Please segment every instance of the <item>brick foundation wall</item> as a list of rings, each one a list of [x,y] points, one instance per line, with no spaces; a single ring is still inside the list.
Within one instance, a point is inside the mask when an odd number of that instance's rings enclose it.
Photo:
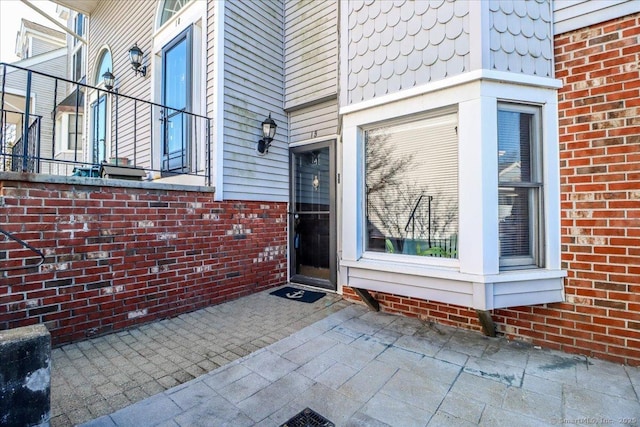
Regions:
[[[101,181],[74,177],[74,184],[39,182],[22,179],[5,179],[0,182],[0,227],[42,251],[47,258],[40,267],[28,267],[39,259],[0,235],[0,268],[23,264],[27,269],[0,273],[0,330],[44,322],[51,334],[54,346],[172,316],[229,300],[284,283],[286,279],[287,254],[286,203],[213,201],[213,192],[176,190],[172,187],[149,184],[125,187],[90,185]],[[19,176],[15,174],[3,174],[3,178]]]
[[[563,268],[569,272],[565,284],[566,302],[493,311],[493,317],[499,332],[510,338],[527,341],[536,345],[632,365],[640,364],[640,16],[636,14],[558,36],[555,40],[556,77],[565,83],[559,94],[559,124],[561,167],[562,251]],[[386,294],[374,293],[384,310],[476,330],[481,329],[474,311],[467,308]],[[345,288],[345,298],[358,300],[350,289]]]

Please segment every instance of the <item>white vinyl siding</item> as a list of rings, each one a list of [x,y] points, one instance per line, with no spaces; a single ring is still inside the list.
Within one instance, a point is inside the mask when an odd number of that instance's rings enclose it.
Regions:
[[[107,46],[111,52],[113,65],[111,72],[115,75],[115,86],[120,93],[143,100],[151,100],[151,80],[149,72],[145,78],[135,75],[130,65],[128,52],[135,42],[144,53],[143,65],[149,65],[155,14],[157,2],[153,0],[139,0],[126,3],[126,13],[122,13],[122,2],[115,0],[101,0],[90,17],[85,20],[85,31],[89,40],[87,76],[95,76],[100,53]],[[120,98],[118,104],[117,126],[118,130],[118,157],[127,157],[131,163],[134,159],[134,134],[136,143],[135,156],[137,165],[149,167],[151,163],[151,118],[149,106],[137,102],[134,115],[134,102]],[[113,103],[113,115],[110,121],[111,145],[112,151],[107,157],[115,157],[115,134],[116,128],[115,103]],[[90,128],[90,114],[85,114],[85,121]],[[85,135],[90,140],[91,134]]]
[[[52,51],[60,48],[60,43],[55,43],[45,40],[40,39],[36,37],[31,37],[31,52],[29,53],[30,57],[31,57]]]
[[[337,96],[338,44],[338,1],[287,1],[285,5],[285,67],[286,71],[285,90],[285,109],[293,109],[320,100]]]
[[[640,2],[637,0],[559,0],[553,1],[554,21],[554,34],[560,34],[575,30],[599,23],[631,14],[640,12]]]
[[[295,143],[311,139],[327,137],[331,137],[339,133],[338,124],[338,105],[337,99],[328,101],[308,107],[297,110],[290,113],[290,143]]]
[[[273,2],[256,2],[247,3],[228,0],[225,4],[224,65],[224,107],[223,199],[279,201],[288,201],[288,152],[285,142],[288,136],[287,121],[283,111],[284,80],[283,75],[283,33],[281,29],[283,20],[281,3]],[[257,141],[261,138],[261,123],[270,113],[278,126],[275,138],[266,156],[258,156],[255,149]]]

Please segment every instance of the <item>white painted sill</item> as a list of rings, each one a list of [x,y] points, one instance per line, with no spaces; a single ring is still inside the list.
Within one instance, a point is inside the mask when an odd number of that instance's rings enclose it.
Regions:
[[[354,268],[418,276],[477,283],[496,283],[529,281],[533,280],[554,279],[566,277],[567,272],[563,270],[551,270],[542,268],[502,271],[497,274],[478,275],[460,272],[458,260],[446,260],[440,259],[438,265],[433,264],[413,263],[398,261],[369,258],[364,257],[359,260],[340,260],[340,266]],[[450,263],[445,263],[441,261],[453,261]]]

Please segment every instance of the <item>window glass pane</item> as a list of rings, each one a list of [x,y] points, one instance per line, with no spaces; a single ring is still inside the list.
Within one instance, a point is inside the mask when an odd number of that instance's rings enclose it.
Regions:
[[[294,156],[295,180],[295,207],[297,211],[315,212],[320,211],[328,212],[330,208],[330,150],[328,146],[327,147],[310,152]]]
[[[540,149],[539,143],[535,138],[534,125],[536,121],[536,112],[532,107],[511,106],[504,105],[498,112],[498,144],[499,186],[498,191],[500,260],[501,266],[508,267],[540,265],[538,249],[542,247],[540,228],[540,202],[542,183],[538,181],[538,156],[534,154]]]
[[[82,115],[77,116],[75,115],[68,115],[68,139],[67,150],[81,150],[82,144]],[[76,117],[77,119],[77,129],[76,126]]]
[[[456,114],[446,116],[417,120],[411,123],[395,124],[370,130],[365,133],[366,178],[366,250],[411,255],[457,258],[458,214],[458,180]]]
[[[82,76],[82,48],[80,48],[73,56],[73,80],[76,81],[80,80]]]
[[[531,181],[531,155],[530,151],[531,129],[533,118],[532,114],[510,111],[501,111],[498,111],[498,134],[499,166],[499,178],[500,182],[527,182]]]
[[[95,84],[98,85],[103,82],[103,74],[107,72],[107,70],[111,71],[113,70],[111,54],[108,50],[105,50],[102,55],[99,63],[96,69],[95,80]]]
[[[163,7],[161,16],[160,25],[164,24],[166,22],[172,18],[189,0],[165,0]]]
[[[84,36],[84,15],[82,14],[77,14],[74,20],[74,32],[81,37]],[[75,46],[79,43],[80,43],[78,39],[74,37],[73,38],[73,46]]]
[[[511,188],[503,187],[499,189],[500,243],[500,257],[528,257],[532,256],[530,236],[530,193],[534,190],[527,188]]]

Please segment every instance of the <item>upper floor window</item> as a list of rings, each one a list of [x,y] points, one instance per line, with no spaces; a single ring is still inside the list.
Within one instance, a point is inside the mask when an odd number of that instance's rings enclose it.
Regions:
[[[164,0],[161,11],[160,26],[161,26],[168,21],[177,14],[179,10],[183,8],[183,7],[192,0]]]
[[[84,76],[83,51],[84,48],[82,43],[77,38],[73,37],[71,63],[71,76],[73,81],[80,81]],[[84,37],[85,29],[85,19],[83,14],[77,14],[73,19],[73,31],[81,37]]]
[[[82,14],[77,14],[74,19],[74,25],[73,29],[76,34],[82,37],[84,36],[84,15]],[[73,40],[73,46],[75,46],[81,42],[78,39],[74,37]]]
[[[498,183],[500,262],[501,268],[531,267],[542,267],[541,251],[543,246],[542,197],[543,184],[542,179],[542,149],[540,139],[540,109],[533,107],[499,103],[498,112]]]
[[[408,121],[392,122],[388,125],[365,130],[366,251],[423,256],[457,258],[458,220],[458,160],[457,113],[449,113],[432,117],[415,117]]]

